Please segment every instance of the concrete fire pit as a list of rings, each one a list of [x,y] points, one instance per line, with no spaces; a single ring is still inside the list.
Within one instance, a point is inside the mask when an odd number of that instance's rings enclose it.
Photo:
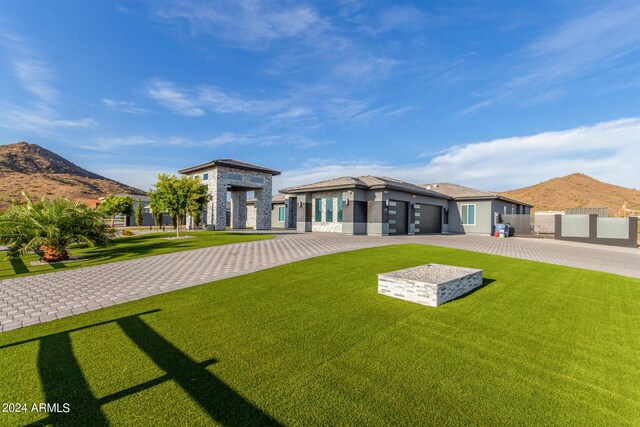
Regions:
[[[456,298],[482,285],[482,270],[437,264],[427,264],[420,266],[386,273],[378,274],[378,290],[379,294],[385,295],[434,307]]]

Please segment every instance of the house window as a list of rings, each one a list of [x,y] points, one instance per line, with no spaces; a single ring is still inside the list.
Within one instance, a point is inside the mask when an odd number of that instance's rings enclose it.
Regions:
[[[204,181],[208,180],[208,173],[204,173],[206,174],[203,174],[203,179]]]
[[[328,222],[333,222],[333,198],[329,197],[325,199],[326,207],[325,206],[326,212],[326,217],[325,221]]]
[[[462,204],[461,207],[462,225],[475,225],[476,223],[475,218],[475,214],[476,204]]]
[[[199,175],[195,175],[194,177],[195,179],[199,179]]]
[[[316,197],[315,202],[315,222],[322,222],[322,199]]]
[[[338,222],[342,222],[343,220],[343,200],[342,196],[339,196],[337,199],[337,220]]]
[[[278,209],[278,221],[280,222],[284,222],[285,218],[285,207],[281,206]]]

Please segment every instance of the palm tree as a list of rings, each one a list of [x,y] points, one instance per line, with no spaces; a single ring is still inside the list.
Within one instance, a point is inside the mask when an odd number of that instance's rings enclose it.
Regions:
[[[16,258],[30,252],[34,252],[40,255],[42,260],[48,262],[62,261],[69,258],[68,246],[74,243],[79,243],[91,246],[101,246],[109,243],[104,215],[86,205],[63,198],[59,198],[48,200],[44,198],[35,202],[23,192],[25,203],[13,203],[0,217],[0,244],[9,246],[7,258]]]

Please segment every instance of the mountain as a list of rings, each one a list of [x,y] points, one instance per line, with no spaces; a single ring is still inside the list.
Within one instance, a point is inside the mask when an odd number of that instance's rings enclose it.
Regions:
[[[71,199],[80,200],[93,199],[110,194],[120,194],[145,195],[144,191],[101,176],[78,166],[58,155],[38,145],[24,142],[0,146],[0,208],[6,207],[12,200],[19,199],[21,191],[36,197],[50,197],[63,196]]]
[[[640,213],[640,191],[599,181],[582,173],[575,173],[564,177],[554,178],[529,187],[498,193],[507,197],[533,204],[536,211],[555,210],[564,210],[565,208],[582,207],[596,208],[608,207],[610,216],[636,215]]]

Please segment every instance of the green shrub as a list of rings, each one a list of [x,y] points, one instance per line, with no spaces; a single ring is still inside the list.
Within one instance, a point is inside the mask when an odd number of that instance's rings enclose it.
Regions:
[[[74,243],[85,244],[91,246],[105,245],[109,243],[109,238],[102,214],[81,203],[71,201],[65,198],[45,199],[34,201],[23,193],[25,203],[13,203],[0,217],[0,244],[9,246],[7,256],[10,260],[32,252],[39,254],[43,260],[48,262],[61,261],[69,258],[68,247]]]

